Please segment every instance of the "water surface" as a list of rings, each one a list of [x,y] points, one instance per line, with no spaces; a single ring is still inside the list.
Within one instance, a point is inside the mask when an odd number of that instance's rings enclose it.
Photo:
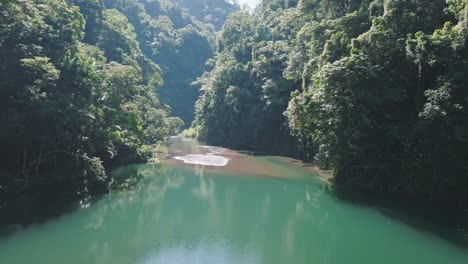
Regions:
[[[127,191],[115,192],[81,209],[43,224],[30,227],[0,239],[0,263],[72,264],[85,263],[139,264],[180,263],[221,264],[322,264],[394,264],[399,263],[422,264],[468,264],[468,252],[430,233],[416,229],[369,208],[357,206],[337,200],[327,190],[316,174],[283,158],[273,157],[255,157],[219,149],[217,154],[230,160],[225,167],[213,166],[187,165],[182,161],[172,160],[162,166],[136,165],[123,167],[113,172],[116,177],[137,176],[142,182]],[[203,155],[214,149],[201,148],[194,142],[179,142],[174,155],[194,154]]]

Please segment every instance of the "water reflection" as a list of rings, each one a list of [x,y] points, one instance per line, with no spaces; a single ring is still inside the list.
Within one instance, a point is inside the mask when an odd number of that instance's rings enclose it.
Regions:
[[[160,232],[158,223],[162,223],[162,207],[166,194],[169,190],[180,188],[184,183],[184,178],[182,174],[170,166],[137,165],[127,167],[114,172],[116,178],[129,178],[134,177],[138,178],[135,185],[106,197],[93,206],[87,213],[82,229],[89,232],[86,238],[88,246],[88,253],[82,255],[90,257],[85,262],[92,263],[113,263],[118,255],[130,250],[138,251],[140,248],[144,248],[147,243],[152,240],[151,235],[155,236]],[[131,263],[131,255],[123,257],[120,263]],[[165,235],[170,236],[173,229],[165,229]],[[124,246],[129,248],[123,250]]]
[[[164,165],[160,166],[139,165],[124,167],[114,172],[114,176],[123,183],[130,178],[138,178],[130,188],[125,188],[106,197],[86,208],[42,226],[28,229],[6,240],[0,240],[0,263],[27,263],[52,264],[59,263],[76,264],[80,263],[101,264],[105,263],[120,264],[136,263],[140,264],[179,263],[228,264],[232,263],[263,264],[278,264],[291,263],[298,264],[321,263],[341,264],[350,262],[391,264],[396,263],[468,263],[468,254],[436,238],[403,225],[366,208],[339,202],[331,197],[325,186],[314,181],[282,179],[226,174],[208,170],[203,166]],[[274,164],[293,175],[307,175],[306,170],[280,163]],[[51,247],[55,251],[49,254]]]
[[[215,197],[214,196],[214,188],[215,190],[214,182],[212,178],[205,178],[204,175],[203,170],[201,167],[197,167],[196,169],[195,167],[195,174],[199,176],[199,185],[193,188],[192,192],[196,198],[207,201],[212,203]]]

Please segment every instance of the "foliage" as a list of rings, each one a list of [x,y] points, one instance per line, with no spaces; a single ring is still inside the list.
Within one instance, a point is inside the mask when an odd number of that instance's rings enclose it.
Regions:
[[[289,151],[293,149],[295,143],[290,135],[282,113],[286,109],[291,91],[298,89],[299,85],[293,80],[283,78],[283,71],[287,65],[289,51],[293,41],[291,33],[302,26],[303,20],[298,18],[299,13],[295,10],[284,9],[276,11],[266,8],[257,16],[251,16],[247,10],[241,10],[231,15],[226,22],[218,40],[218,49],[214,69],[200,78],[197,83],[201,87],[202,95],[197,103],[194,126],[198,127],[198,138],[212,144],[221,144],[237,148],[281,152]]]
[[[115,9],[106,9],[100,1],[37,0],[33,1],[10,1],[0,3],[0,53],[2,58],[0,65],[0,141],[1,146],[0,156],[2,199],[18,193],[53,190],[60,185],[60,193],[69,196],[82,196],[89,192],[105,188],[111,179],[106,176],[105,167],[123,163],[144,161],[153,158],[160,150],[160,146],[167,136],[175,134],[182,125],[181,119],[169,117],[169,108],[160,102],[154,91],[162,82],[160,68],[143,53],[134,28],[127,17]]]
[[[186,138],[188,138],[195,139],[199,137],[198,127],[191,127],[187,129],[186,129],[182,132],[182,136]]]
[[[205,64],[213,55],[215,43],[215,30],[220,28],[229,13],[237,8],[224,0],[179,0],[175,1],[163,0],[104,0],[105,7],[114,9],[114,11],[107,10],[105,14],[114,16],[113,23],[128,18],[128,21],[134,29],[139,48],[146,57],[155,62],[161,67],[164,83],[157,91],[162,101],[171,107],[171,115],[180,117],[189,126],[194,118],[193,109],[199,94],[198,90],[192,86],[192,82],[205,71],[211,68]],[[112,42],[105,45],[111,47],[119,42],[118,47],[136,50],[134,43],[109,35],[105,40]],[[117,28],[129,31],[118,24],[110,25],[110,29]],[[119,56],[118,50],[112,51],[105,51],[114,53],[118,62]],[[122,14],[121,19],[117,19],[118,13]],[[129,36],[128,32],[120,36]],[[108,33],[112,35],[112,30]]]
[[[346,186],[367,193],[375,193],[438,201],[449,201],[458,206],[465,206],[468,198],[463,192],[468,183],[468,173],[464,159],[466,147],[465,121],[461,120],[468,98],[464,88],[468,75],[466,69],[466,32],[463,28],[464,23],[462,14],[458,16],[446,10],[462,11],[461,2],[432,1],[423,5],[418,1],[373,1],[367,8],[365,1],[353,16],[369,17],[371,26],[368,30],[360,24],[352,23],[329,36],[321,50],[310,57],[311,62],[293,65],[314,65],[314,70],[305,73],[304,91],[294,93],[287,112],[290,125],[295,135],[305,137],[316,145],[315,160],[321,164],[335,169],[337,186]],[[337,27],[349,13],[325,24]],[[311,43],[317,39],[324,43],[312,30]],[[335,36],[349,36],[338,43]],[[377,11],[380,4],[384,12]],[[315,56],[320,56],[318,62],[314,61]]]
[[[349,187],[366,194],[375,194],[451,203],[463,207],[468,206],[468,197],[465,190],[468,186],[467,141],[467,108],[468,96],[465,87],[468,82],[467,51],[468,6],[466,0],[438,0],[430,1],[408,0],[302,0],[298,1],[278,0],[264,0],[254,14],[244,11],[236,12],[228,18],[218,41],[219,45],[214,69],[199,79],[202,95],[197,103],[195,124],[200,138],[210,143],[243,148],[276,150],[278,145],[296,148],[306,157],[326,168],[334,168],[336,187]],[[284,135],[285,130],[293,135],[294,140]]]
[[[468,112],[467,71],[468,2],[463,0],[263,0],[256,10],[240,9],[236,1],[192,0],[47,0],[13,1],[0,1],[0,134],[0,158],[2,197],[37,190],[54,190],[79,196],[102,188],[113,180],[105,174],[105,168],[123,163],[157,160],[165,154],[162,145],[166,137],[178,132],[179,127],[192,123],[195,100],[195,121],[185,135],[194,136],[208,143],[238,148],[303,155],[325,168],[333,168],[335,186],[352,188],[362,193],[445,202],[461,207],[467,207],[468,167]]]

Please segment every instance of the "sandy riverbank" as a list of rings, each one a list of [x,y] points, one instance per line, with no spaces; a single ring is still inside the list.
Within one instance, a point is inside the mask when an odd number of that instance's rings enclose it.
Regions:
[[[251,155],[225,148],[199,145],[196,141],[188,140],[181,138],[173,139],[169,148],[171,155],[165,162],[171,164],[176,164],[193,167],[203,167],[204,170],[242,175],[253,175],[274,177],[283,178],[298,178],[303,177],[304,173],[293,173],[289,170],[279,165],[275,162],[270,162],[266,159],[261,158]],[[301,168],[307,171],[325,181],[330,181],[332,174],[330,171],[324,171],[313,165],[299,160],[286,157],[274,157],[277,161],[285,162]],[[217,162],[225,160],[226,158],[228,162]]]

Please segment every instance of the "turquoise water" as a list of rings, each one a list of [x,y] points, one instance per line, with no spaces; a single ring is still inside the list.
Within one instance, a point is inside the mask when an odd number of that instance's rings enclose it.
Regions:
[[[211,170],[198,166],[191,167],[175,164],[158,167],[143,165],[122,167],[114,173],[117,177],[138,176],[142,181],[132,189],[114,193],[71,213],[45,223],[22,230],[0,239],[0,263],[73,264],[77,263],[148,264],[196,263],[205,264],[283,264],[287,263],[308,264],[316,263],[321,264],[393,264],[400,263],[423,264],[468,264],[468,252],[434,235],[411,227],[368,208],[342,202],[334,198],[311,172],[277,157],[250,158],[255,162],[280,168],[286,178],[247,175]]]

